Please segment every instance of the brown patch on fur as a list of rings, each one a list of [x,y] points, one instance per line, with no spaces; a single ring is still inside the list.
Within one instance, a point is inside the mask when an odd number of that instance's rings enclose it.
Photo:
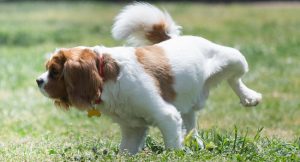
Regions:
[[[63,75],[63,71],[65,60],[66,62],[66,57],[62,54],[64,53],[59,53],[55,55],[46,63],[46,70],[47,68],[49,72],[48,79],[48,83],[44,86],[44,90],[46,91],[50,98],[53,98],[58,101],[64,105],[70,105],[68,99],[68,95],[67,93]]]
[[[92,102],[98,98],[101,94],[100,90],[103,84],[103,79],[99,76],[98,71],[96,64],[96,60],[97,56],[93,51],[88,49],[80,50],[80,54],[76,56],[77,49],[71,49],[65,53],[71,52],[76,57],[67,60],[64,65],[64,75],[67,93],[68,93],[68,98],[73,105],[78,108],[84,109],[92,107]]]
[[[104,70],[103,68],[104,74],[104,81],[109,80],[117,81],[117,77],[120,71],[120,69],[118,65],[114,59],[112,58],[111,57],[111,56],[107,54],[103,54],[103,61],[104,67],[103,65]]]
[[[98,97],[100,96],[100,88],[103,83],[102,78],[99,76],[98,71],[96,64],[97,60],[97,56],[91,49],[73,48],[69,49],[61,49],[47,62],[46,67],[49,71],[49,72],[54,71],[55,76],[49,75],[49,80],[45,87],[45,91],[48,93],[49,97],[55,99],[55,105],[67,109],[72,105],[80,109],[84,109],[92,107],[92,102]]]
[[[50,74],[48,77],[48,81],[44,88],[47,93],[49,97],[55,100],[54,104],[66,110],[72,105],[80,109],[87,109],[91,107],[93,102],[101,96],[101,91],[104,81],[111,80],[117,81],[116,80],[120,70],[115,60],[107,54],[103,54],[103,64],[104,79],[99,75],[98,68],[99,62],[98,55],[93,51],[89,49],[75,48],[68,49],[61,49],[47,62],[46,67],[49,70]]]
[[[167,35],[166,30],[167,27],[165,22],[163,21],[161,21],[161,23],[153,25],[152,30],[146,33],[145,35],[148,40],[154,44],[159,43],[166,40],[170,39],[170,36]]]
[[[59,99],[60,100],[55,100],[54,102],[55,106],[56,106],[62,109],[67,111],[68,110],[70,109],[70,104],[67,102],[63,101]]]
[[[166,58],[166,57],[163,50],[159,47],[155,46],[148,46],[146,47],[136,48],[136,53],[137,59],[143,66],[146,72],[154,79],[162,97],[165,101],[170,102],[174,100],[176,96],[176,92],[172,86],[174,83],[174,81],[171,69],[168,58]]]

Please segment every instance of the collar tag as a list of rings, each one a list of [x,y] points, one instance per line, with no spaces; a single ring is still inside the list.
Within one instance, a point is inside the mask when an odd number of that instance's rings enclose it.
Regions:
[[[87,113],[88,117],[94,117],[92,116],[100,117],[101,116],[101,112],[98,110],[93,108],[93,109],[88,110],[88,115]]]

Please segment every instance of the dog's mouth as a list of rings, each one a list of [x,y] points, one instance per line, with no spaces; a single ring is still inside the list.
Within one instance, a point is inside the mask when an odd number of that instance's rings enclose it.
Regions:
[[[45,97],[50,98],[51,98],[45,90],[44,88],[44,84],[43,86],[39,87],[39,90]]]

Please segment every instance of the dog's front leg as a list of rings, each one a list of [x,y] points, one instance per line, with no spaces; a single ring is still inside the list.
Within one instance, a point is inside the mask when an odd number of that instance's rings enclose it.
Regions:
[[[170,105],[166,105],[160,109],[160,112],[156,114],[155,119],[155,123],[157,123],[157,125],[162,133],[163,136],[166,149],[182,149],[183,140],[182,125],[182,119],[180,114],[174,106]]]
[[[147,132],[148,128],[146,127],[131,127],[124,125],[120,125],[122,136],[120,148],[120,152],[123,153],[128,153],[132,155],[137,153],[137,152],[141,150],[144,145],[145,139]]]
[[[191,111],[184,114],[181,114],[184,124],[185,132],[186,130],[186,135],[189,135],[187,134],[192,133],[192,138],[197,142],[198,146],[200,149],[204,149],[204,144],[200,137],[199,137],[196,125],[197,125],[196,120],[197,122],[196,112],[195,112],[191,110]],[[197,108],[195,109],[199,109],[201,108]]]

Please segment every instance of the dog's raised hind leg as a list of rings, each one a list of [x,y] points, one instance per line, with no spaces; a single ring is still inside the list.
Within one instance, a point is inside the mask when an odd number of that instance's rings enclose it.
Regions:
[[[255,106],[260,103],[262,99],[262,95],[259,93],[249,88],[244,84],[240,78],[239,79],[235,79],[231,78],[232,79],[228,79],[228,82],[231,87],[235,93],[239,96],[241,103],[243,106],[248,107]]]

